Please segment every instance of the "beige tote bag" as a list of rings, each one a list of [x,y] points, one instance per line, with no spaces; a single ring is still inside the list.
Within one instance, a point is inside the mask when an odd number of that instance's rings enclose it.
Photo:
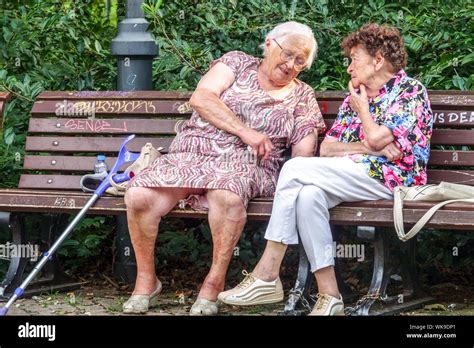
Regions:
[[[394,189],[394,223],[397,234],[400,240],[407,241],[418,233],[438,210],[449,203],[460,202],[470,202],[474,203],[474,187],[466,185],[456,184],[446,182],[442,182],[438,185],[426,185],[409,187],[399,186]],[[413,201],[415,200],[426,201],[441,201],[426,212],[423,216],[411,229],[407,234],[404,230],[403,211],[403,201]]]

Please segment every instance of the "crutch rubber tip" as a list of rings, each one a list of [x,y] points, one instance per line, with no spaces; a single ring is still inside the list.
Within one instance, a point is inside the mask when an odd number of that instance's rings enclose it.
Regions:
[[[8,307],[4,306],[5,307],[0,308],[0,316],[6,316],[6,315],[8,311]]]

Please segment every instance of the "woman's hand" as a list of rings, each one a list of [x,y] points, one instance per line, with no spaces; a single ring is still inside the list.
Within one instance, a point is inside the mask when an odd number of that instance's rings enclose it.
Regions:
[[[274,147],[270,140],[268,136],[248,127],[246,127],[242,132],[240,136],[243,142],[250,146],[255,156],[263,157],[263,160],[267,160],[269,157]]]
[[[395,140],[391,131],[386,125],[378,125],[372,118],[369,111],[369,104],[365,85],[361,84],[360,87],[360,94],[357,93],[354,88],[351,80],[349,83],[349,89],[351,94],[350,101],[350,105],[353,111],[355,111],[362,122],[362,126],[365,134],[365,140],[371,149],[381,152],[387,146]]]
[[[360,94],[357,93],[354,88],[352,84],[352,81],[349,81],[349,90],[351,94],[350,105],[353,111],[354,111],[359,115],[363,114],[368,116],[369,112],[369,104],[365,86],[362,83],[360,86]]]
[[[369,155],[378,156],[385,156],[389,162],[394,162],[392,161],[400,160],[403,156],[403,154],[398,147],[395,142],[392,142],[387,145],[382,149],[379,151],[375,151],[371,149],[365,141],[363,141],[363,143],[367,148],[367,152]]]

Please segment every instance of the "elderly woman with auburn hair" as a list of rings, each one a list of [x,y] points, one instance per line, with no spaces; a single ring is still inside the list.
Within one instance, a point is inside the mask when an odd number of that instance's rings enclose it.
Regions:
[[[294,22],[287,22],[279,25],[269,32],[263,45],[265,58],[260,59],[239,51],[230,52],[213,62],[208,72],[203,76],[190,100],[194,112],[173,141],[168,153],[156,160],[154,164],[131,180],[125,198],[129,228],[136,257],[138,274],[133,294],[123,307],[125,313],[143,313],[158,302],[161,284],[155,273],[155,244],[160,220],[183,198],[194,208],[207,209],[213,242],[213,256],[211,268],[201,287],[198,297],[191,309],[192,315],[212,315],[218,312],[217,294],[224,290],[225,277],[233,250],[240,236],[246,221],[246,210],[249,200],[258,196],[273,196],[279,170],[284,159],[284,149],[291,148],[293,156],[314,156],[318,135],[325,127],[313,90],[310,86],[297,79],[298,74],[311,66],[317,52],[317,44],[311,29],[305,25]]]
[[[329,209],[343,202],[367,200],[392,199],[392,189],[399,185],[408,186],[425,184],[427,180],[426,168],[429,157],[433,118],[426,89],[420,82],[407,76],[404,70],[407,58],[403,40],[398,30],[384,25],[369,23],[343,40],[342,49],[352,60],[347,70],[351,77],[349,84],[349,93],[340,108],[337,119],[321,144],[320,157],[297,158],[289,160],[283,167],[278,181],[272,213],[265,237],[268,241],[263,255],[252,273],[248,274],[238,287],[219,294],[218,298],[226,303],[236,305],[249,305],[276,302],[284,297],[279,275],[279,270],[288,244],[297,244],[299,236],[310,262],[318,287],[318,299],[311,315],[344,315],[344,305],[338,289],[334,272],[333,243],[329,222]]]

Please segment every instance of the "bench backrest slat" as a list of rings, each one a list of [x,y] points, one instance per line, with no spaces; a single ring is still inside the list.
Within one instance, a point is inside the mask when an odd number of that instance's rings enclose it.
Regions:
[[[53,109],[55,116],[72,117],[93,116],[115,117],[118,115],[131,117],[145,115],[167,115],[184,114],[189,113],[189,103],[185,100],[146,100],[142,99],[138,100],[76,100],[72,101],[66,100],[43,100],[35,103],[31,112],[36,117],[45,117],[50,116]]]
[[[75,156],[75,160],[71,161],[71,156],[53,155],[26,155],[24,162],[24,168],[30,170],[64,171],[70,172],[71,171],[80,171],[89,172],[94,166],[96,159],[94,156]],[[474,166],[474,152],[469,151],[432,150],[430,157],[430,166],[451,166],[455,167]],[[105,158],[109,169],[113,166],[117,158],[118,157],[113,156]]]
[[[11,99],[11,95],[9,93],[5,92],[0,92],[0,119],[4,114],[5,110],[5,106],[6,102],[7,102]]]
[[[142,118],[138,119],[102,119],[97,118],[89,119],[80,118],[76,119],[72,118],[67,119],[45,118],[31,118],[29,125],[29,133],[50,134],[84,134],[88,135],[99,134],[131,134],[170,134],[174,135],[185,120],[167,119],[146,119]]]
[[[69,175],[45,174],[23,174],[21,177],[19,187],[24,188],[58,189],[65,190],[73,190],[80,187],[79,185],[82,175],[77,175],[73,174]],[[462,170],[457,171],[447,170],[439,170],[433,169],[428,171],[429,183],[436,184],[440,183],[441,181],[445,181],[469,185],[474,185],[474,171]]]
[[[77,137],[55,136],[29,136],[26,140],[26,151],[31,152],[55,152],[76,154],[82,152],[93,152],[98,154],[103,153],[117,153],[119,148],[125,137]],[[144,143],[151,142],[157,148],[162,147],[167,150],[173,139],[172,137],[165,138],[145,137],[136,137],[127,146],[128,150],[134,152],[139,152]]]

